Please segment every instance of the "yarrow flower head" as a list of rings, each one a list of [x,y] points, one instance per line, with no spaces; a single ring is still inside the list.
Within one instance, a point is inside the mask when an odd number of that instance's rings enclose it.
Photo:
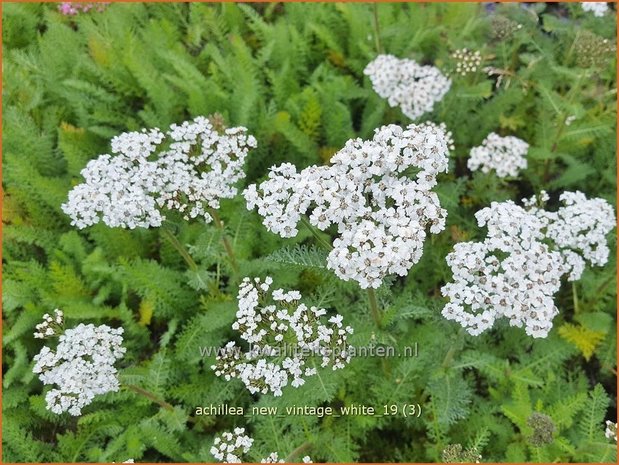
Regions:
[[[47,338],[57,336],[61,334],[64,330],[64,315],[62,311],[58,309],[54,309],[54,315],[44,314],[43,317],[43,322],[36,325],[36,330],[37,330],[34,334],[34,338]]]
[[[591,12],[594,16],[598,17],[602,17],[610,10],[606,2],[581,2],[582,9],[587,12]]]
[[[339,235],[333,242],[333,248],[327,256],[327,267],[335,272],[340,279],[357,281],[362,288],[378,288],[387,274],[395,273],[404,277],[412,266],[420,260],[427,229],[434,234],[444,230],[446,212],[440,205],[437,194],[431,190],[437,185],[436,176],[448,169],[448,153],[452,143],[451,135],[442,124],[423,123],[419,125],[409,125],[406,129],[393,125],[379,127],[371,141],[351,140],[331,158],[331,166],[311,166],[299,172],[290,163],[271,168],[268,179],[258,186],[250,185],[244,193],[248,209],[257,208],[267,229],[283,237],[294,237],[298,232],[297,226],[304,214],[308,215],[310,224],[321,230],[326,230],[335,224]]]
[[[541,447],[547,444],[553,443],[556,427],[551,417],[548,416],[539,412],[533,412],[529,417],[526,424],[532,428],[532,434],[528,439],[531,444],[536,447]]]
[[[492,38],[499,41],[504,40],[509,38],[519,30],[522,29],[522,25],[502,15],[496,15],[496,14],[492,16],[491,23],[491,28],[490,30]]]
[[[406,116],[414,120],[433,110],[435,104],[441,101],[450,88],[451,82],[439,69],[433,66],[421,65],[411,59],[399,59],[392,55],[380,55],[368,64],[364,70],[364,74],[368,76],[376,93],[383,98],[386,98],[391,107],[399,106]]]
[[[225,463],[242,463],[241,457],[249,452],[250,449],[253,444],[253,439],[245,434],[245,429],[237,427],[233,432],[225,432],[215,438],[214,443],[210,450],[211,453],[216,459]]]
[[[576,65],[583,68],[593,68],[606,66],[611,59],[615,56],[616,51],[616,47],[615,43],[588,30],[581,30],[574,42],[574,55]]]
[[[109,2],[94,2],[90,3],[82,2],[62,2],[58,5],[58,9],[60,13],[66,16],[74,16],[80,13],[86,13],[92,10],[99,12],[101,12],[105,10],[109,4]]]
[[[464,450],[461,444],[450,444],[445,447],[441,454],[443,463],[480,463],[482,456],[476,447],[471,447]]]
[[[518,138],[512,136],[502,137],[494,133],[490,133],[484,140],[481,145],[471,149],[468,164],[469,169],[473,171],[480,169],[484,173],[488,173],[493,169],[497,176],[503,178],[509,176],[516,177],[521,169],[526,169],[527,165],[526,155],[528,151],[529,145],[524,141]]]
[[[235,342],[228,343],[216,358],[216,364],[211,367],[217,376],[222,376],[227,380],[239,378],[251,393],[272,393],[276,396],[282,396],[282,388],[289,384],[297,388],[305,383],[304,377],[314,376],[317,372],[312,362],[317,356],[321,367],[330,367],[334,370],[342,368],[351,360],[347,350],[347,336],[353,332],[351,327],[342,325],[342,315],[336,315],[326,318],[327,310],[301,303],[301,295],[298,291],[270,290],[272,278],[268,277],[264,280],[245,278],[240,286],[238,297],[239,307],[232,328],[240,333],[240,337],[251,346],[245,353]]]
[[[111,144],[113,156],[106,154],[90,161],[81,173],[86,182],[78,185],[69,192],[68,201],[62,205],[62,210],[72,218],[72,225],[82,228],[98,223],[101,219],[107,226],[128,228],[160,226],[165,218],[163,210],[177,210],[187,219],[201,217],[208,222],[212,220],[208,208],[218,209],[220,199],[234,197],[237,192],[235,183],[244,177],[243,165],[249,149],[257,146],[255,138],[246,134],[246,129],[241,127],[225,129],[222,133],[217,132],[206,117],[198,117],[179,125],[173,124],[165,134],[158,129],[146,130],[122,134],[112,139]]]
[[[232,432],[225,432],[216,437],[210,451],[213,456],[218,460],[224,463],[243,463],[243,457],[249,453],[253,444],[254,440],[245,434],[245,428],[236,427]],[[278,452],[272,452],[267,457],[260,460],[260,463],[286,463],[286,461],[279,458]],[[302,463],[313,463],[309,456],[303,456]]]
[[[615,440],[613,441],[617,442],[617,423],[607,420],[606,422],[605,437],[608,439]]]
[[[451,56],[455,63],[455,74],[462,76],[464,76],[470,73],[475,73],[480,68],[482,61],[481,51],[475,51],[464,48],[463,49],[459,49],[453,52]]]
[[[615,217],[612,207],[603,199],[587,199],[581,192],[566,192],[559,196],[564,205],[555,212],[550,212],[537,205],[549,199],[543,191],[540,198],[525,199],[523,208],[510,201],[496,203],[475,213],[479,226],[489,229],[486,238],[480,242],[464,242],[456,244],[452,253],[447,256],[447,262],[452,270],[454,281],[443,286],[441,292],[450,300],[441,312],[445,318],[457,321],[472,335],[478,335],[491,327],[497,318],[506,317],[512,326],[524,327],[527,334],[534,337],[546,337],[552,326],[552,320],[559,312],[554,303],[554,295],[559,290],[563,276],[572,281],[579,279],[587,261],[594,265],[604,265],[608,259],[606,236],[614,227]]]
[[[91,403],[94,396],[119,390],[119,384],[114,363],[124,355],[126,349],[121,346],[123,329],[116,329],[103,325],[99,326],[81,324],[76,327],[65,331],[60,337],[55,351],[45,345],[34,358],[35,364],[33,370],[45,385],[58,385],[46,393],[47,408],[57,415],[66,412],[75,416],[80,415],[83,407]]]

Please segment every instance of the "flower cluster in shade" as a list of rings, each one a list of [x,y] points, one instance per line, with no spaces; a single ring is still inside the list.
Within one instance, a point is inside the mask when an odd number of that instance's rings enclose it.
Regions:
[[[563,277],[570,281],[579,280],[587,263],[600,266],[607,262],[609,254],[606,236],[615,227],[615,214],[611,205],[602,198],[588,199],[582,192],[564,192],[559,198],[563,205],[556,211],[548,211],[543,208],[548,196],[543,190],[539,198],[525,199],[523,208],[511,201],[493,202],[491,206],[478,211],[475,216],[480,227],[487,227],[488,232],[484,240],[457,243],[446,260],[452,271],[454,281],[442,286],[442,294],[450,299],[441,312],[445,318],[458,322],[472,335],[478,335],[492,327],[496,319],[503,317],[508,319],[511,326],[524,327],[527,334],[534,337],[546,337],[558,312],[553,296],[558,292]]]
[[[432,111],[436,103],[442,100],[451,87],[451,80],[447,77],[436,67],[427,65],[421,65],[410,59],[399,59],[392,55],[379,55],[365,67],[364,74],[368,76],[376,93],[381,97],[386,99],[391,107],[399,106],[404,114],[413,120],[417,119],[425,113]]]
[[[104,154],[89,162],[81,173],[86,180],[69,191],[68,201],[62,205],[63,211],[72,218],[72,225],[82,228],[98,223],[101,219],[107,226],[128,228],[160,226],[165,218],[163,210],[177,210],[186,219],[201,217],[208,222],[212,219],[207,209],[219,209],[220,198],[233,198],[237,192],[236,183],[245,176],[243,169],[245,159],[249,149],[256,147],[256,138],[247,134],[244,127],[228,128],[219,133],[206,117],[199,117],[179,125],[173,124],[166,133],[156,129],[124,133],[111,140],[112,155]]]
[[[99,12],[101,12],[105,10],[109,4],[109,2],[62,2],[58,5],[58,9],[60,13],[66,16],[74,16],[80,13],[86,13],[92,10]]]
[[[510,176],[514,177],[518,175],[520,170],[527,168],[527,161],[526,157],[529,147],[526,142],[518,138],[512,136],[502,137],[495,133],[490,133],[484,140],[481,145],[471,149],[468,164],[469,169],[473,171],[480,170],[484,173],[495,171],[497,176],[502,178]]]
[[[615,440],[613,441],[617,442],[617,423],[610,421],[612,420],[607,420],[606,422],[605,437],[608,439]]]
[[[608,8],[607,2],[581,2],[582,9],[587,12],[591,12],[594,16],[599,17],[603,17],[609,10],[609,6]]]
[[[254,441],[254,440],[245,433],[245,428],[237,427],[232,431],[223,432],[216,437],[210,451],[215,459],[224,463],[242,463],[245,455],[249,453]],[[284,459],[280,459],[278,452],[272,452],[265,458],[260,461],[260,463],[285,463]],[[312,463],[310,456],[303,456],[302,463]]]
[[[421,258],[427,229],[435,235],[444,229],[446,212],[441,206],[437,194],[432,190],[437,184],[437,175],[448,170],[448,154],[452,144],[451,135],[443,125],[424,123],[403,128],[395,125],[384,126],[376,130],[373,139],[369,141],[358,139],[349,140],[343,148],[333,156],[329,166],[311,166],[299,172],[292,164],[287,163],[271,168],[268,178],[260,184],[250,186],[243,192],[249,209],[257,208],[267,229],[283,237],[297,236],[299,222],[306,221],[303,215],[307,215],[309,223],[320,230],[336,229],[337,233],[327,259],[327,267],[343,280],[354,280],[363,288],[378,288],[384,277],[393,273],[402,276]]]
[[[455,63],[455,74],[462,76],[465,76],[470,73],[475,73],[480,68],[482,61],[481,51],[475,51],[464,48],[453,51],[451,56]]]
[[[43,322],[36,325],[36,331],[33,337],[42,339],[56,336],[62,333],[64,326],[64,315],[62,311],[56,308],[53,315],[45,314],[43,316]]]
[[[45,345],[34,358],[33,372],[38,375],[43,384],[57,386],[47,392],[45,397],[48,409],[54,413],[59,414],[66,412],[74,416],[80,415],[83,407],[91,403],[96,395],[118,391],[119,387],[115,362],[123,356],[126,349],[122,347],[123,328],[112,328],[105,325],[80,324],[74,328],[65,330],[63,334],[57,333],[59,340],[55,350]]]
[[[240,337],[250,345],[246,351],[233,341],[221,349],[212,368],[217,376],[221,376],[228,380],[235,378],[240,379],[251,393],[272,393],[276,396],[282,396],[282,389],[289,384],[295,388],[305,384],[305,377],[316,375],[318,363],[322,368],[330,367],[334,370],[343,368],[351,359],[347,349],[347,336],[353,332],[351,327],[342,325],[342,315],[326,316],[327,310],[301,303],[301,295],[298,291],[270,290],[272,278],[268,277],[264,280],[245,278],[239,287],[238,300],[238,310],[232,328],[240,333]]]

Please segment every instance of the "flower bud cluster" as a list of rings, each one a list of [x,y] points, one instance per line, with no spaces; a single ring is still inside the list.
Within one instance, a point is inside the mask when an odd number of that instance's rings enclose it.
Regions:
[[[99,326],[80,324],[75,328],[66,330],[60,337],[55,351],[45,345],[34,358],[35,363],[33,371],[45,385],[58,385],[46,394],[47,408],[57,415],[66,412],[75,416],[80,415],[83,407],[91,403],[96,395],[119,390],[119,384],[114,363],[124,355],[126,349],[121,346],[123,329],[116,329],[103,325]]]
[[[559,197],[563,204],[556,212],[547,211],[541,206],[549,197],[543,191],[540,198],[525,199],[523,208],[510,201],[492,203],[490,207],[478,211],[475,216],[480,227],[487,226],[488,234],[482,242],[464,242],[456,244],[452,253],[447,256],[447,262],[452,270],[454,281],[443,286],[441,292],[450,300],[441,312],[445,318],[457,321],[472,335],[478,335],[492,327],[497,318],[506,317],[512,326],[524,327],[527,334],[534,337],[546,337],[552,326],[552,320],[559,313],[553,299],[565,275],[570,282],[579,279],[587,261],[593,265],[603,266],[609,258],[606,236],[614,227],[615,215],[611,206],[603,199],[587,199],[581,192],[565,192]]]
[[[481,65],[482,61],[481,51],[468,50],[466,47],[462,49],[459,49],[452,53],[451,57],[455,62],[455,72],[457,75],[464,76],[470,73],[475,73]]]
[[[199,117],[179,125],[173,124],[165,134],[156,128],[148,131],[124,133],[112,139],[111,143],[113,156],[106,154],[90,161],[81,173],[86,181],[70,190],[68,201],[62,205],[63,211],[71,217],[73,225],[82,228],[98,223],[101,219],[107,226],[128,228],[160,226],[165,218],[162,209],[179,211],[186,219],[202,217],[208,222],[212,220],[207,208],[218,209],[220,198],[232,198],[238,193],[234,184],[244,177],[243,165],[249,149],[256,147],[255,137],[246,135],[246,129],[241,127],[225,129],[222,134],[218,133],[206,117]]]
[[[322,231],[336,225],[338,234],[327,259],[327,265],[340,279],[357,281],[362,288],[378,288],[387,274],[395,273],[404,277],[410,268],[421,259],[427,228],[434,234],[444,230],[446,212],[440,205],[438,196],[432,190],[437,183],[436,176],[448,169],[448,153],[452,143],[451,134],[441,125],[425,123],[404,128],[393,125],[378,128],[371,142],[358,139],[349,140],[343,149],[332,157],[330,166],[311,166],[299,172],[291,163],[271,168],[268,179],[257,186],[252,184],[244,193],[248,209],[257,208],[267,229],[283,237],[294,237],[298,232],[297,225],[306,213],[309,217],[309,223]]]
[[[437,67],[420,65],[412,59],[399,59],[392,55],[380,55],[368,64],[364,70],[364,74],[368,76],[376,93],[383,98],[386,98],[391,107],[399,106],[404,114],[413,120],[417,119],[425,113],[432,111],[435,104],[441,101],[450,88],[451,82]]]
[[[36,330],[37,330],[34,334],[34,338],[47,338],[60,335],[64,330],[64,316],[62,311],[55,308],[53,316],[46,314],[43,315],[43,322],[36,325]]]
[[[476,447],[470,447],[464,450],[461,444],[449,444],[443,450],[441,454],[442,462],[445,463],[480,463],[482,456]]]
[[[249,453],[254,441],[252,438],[245,434],[245,428],[237,427],[231,432],[225,432],[216,437],[210,451],[213,456],[218,460],[224,463],[242,463],[243,456]],[[278,452],[272,452],[265,458],[260,461],[260,463],[285,463],[285,460],[279,458]],[[303,456],[302,463],[312,463],[310,456]]]
[[[526,169],[527,165],[526,155],[528,151],[529,145],[524,141],[512,136],[502,137],[495,133],[490,133],[484,140],[481,145],[471,149],[468,164],[469,169],[473,171],[480,169],[483,173],[487,173],[494,169],[498,177],[517,176],[521,169]]]
[[[299,302],[302,296],[298,291],[270,290],[272,278],[268,277],[264,280],[245,278],[239,288],[238,299],[239,307],[232,328],[240,333],[240,337],[249,344],[249,351],[244,351],[232,341],[223,348],[216,359],[216,364],[211,367],[217,376],[222,376],[227,380],[239,378],[251,393],[272,393],[276,396],[282,396],[282,388],[289,384],[297,388],[305,383],[304,377],[314,376],[317,372],[315,359],[319,358],[321,367],[330,367],[334,370],[343,368],[351,359],[347,351],[347,338],[353,331],[350,326],[343,327],[341,314],[332,316],[325,322],[327,310]]]
[[[522,24],[520,24],[502,15],[493,15],[491,22],[491,35],[493,39],[500,41],[510,38],[512,35],[522,28]]]
[[[574,42],[574,53],[576,65],[583,68],[594,68],[606,66],[611,59],[615,56],[616,51],[616,47],[615,43],[607,39],[587,30],[581,30]]]

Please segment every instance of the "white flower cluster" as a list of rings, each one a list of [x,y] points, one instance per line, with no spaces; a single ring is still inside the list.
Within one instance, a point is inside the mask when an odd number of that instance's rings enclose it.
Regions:
[[[34,358],[35,364],[33,370],[45,385],[55,385],[59,387],[49,391],[46,395],[47,408],[57,415],[66,411],[75,416],[80,415],[83,407],[91,403],[95,396],[120,389],[116,369],[113,364],[124,355],[126,349],[121,347],[123,328],[114,329],[104,325],[98,326],[81,324],[74,328],[67,330],[61,335],[55,352],[45,345]]]
[[[399,59],[392,55],[380,55],[368,64],[364,70],[364,74],[370,78],[373,88],[379,96],[386,99],[391,107],[399,106],[404,114],[413,120],[421,117],[424,113],[432,111],[435,104],[439,102],[450,89],[451,81],[437,67],[420,65],[412,59]]]
[[[216,364],[211,367],[217,376],[222,376],[227,380],[234,378],[240,379],[252,393],[260,392],[264,394],[271,392],[276,396],[282,396],[282,388],[289,384],[297,388],[305,383],[304,377],[315,375],[317,370],[313,362],[315,355],[321,359],[321,367],[331,366],[333,370],[343,368],[350,360],[350,356],[347,352],[347,336],[353,332],[350,326],[343,327],[341,315],[331,316],[326,324],[320,320],[327,312],[314,306],[309,307],[300,302],[301,294],[297,291],[287,291],[278,288],[269,293],[273,278],[267,277],[264,282],[257,278],[245,278],[239,288],[238,300],[239,306],[232,328],[240,332],[240,337],[251,345],[249,351],[245,352],[233,342],[228,343],[216,358]],[[275,302],[266,306],[269,301]]]
[[[451,56],[456,62],[456,66],[455,73],[459,75],[464,76],[470,73],[473,73],[477,71],[481,65],[482,61],[481,51],[474,51],[463,48],[464,49],[459,49],[453,52]]]
[[[490,133],[484,140],[481,146],[475,147],[471,149],[468,164],[469,169],[475,171],[481,168],[482,173],[487,173],[494,169],[498,177],[517,176],[521,169],[526,169],[527,165],[526,155],[528,151],[529,145],[524,141],[518,138],[512,136],[502,137],[494,133]]]
[[[591,12],[594,16],[598,17],[602,17],[610,10],[606,2],[581,2],[582,9],[587,12]]]
[[[245,428],[236,427],[232,432],[225,432],[216,437],[213,445],[210,450],[211,454],[218,460],[224,463],[242,463],[242,457],[249,452],[253,444],[254,440],[245,434]],[[260,461],[260,463],[285,463],[285,460],[279,458],[278,452],[272,452],[265,458]],[[302,463],[313,463],[309,456],[303,456]]]
[[[277,452],[272,452],[270,455],[265,458],[261,460],[261,463],[286,463],[285,459],[281,459],[280,460],[279,455]],[[313,463],[310,457],[305,455],[302,459],[302,463]]]
[[[55,308],[53,316],[46,314],[43,315],[43,322],[36,325],[36,330],[37,330],[34,334],[34,338],[46,338],[56,336],[63,332],[64,328],[64,316],[62,311]]]
[[[225,463],[242,463],[241,458],[244,454],[248,453],[252,445],[254,440],[245,434],[245,429],[237,427],[233,432],[225,432],[215,438],[214,443],[210,450],[211,453],[216,459]]]
[[[611,439],[617,442],[617,423],[607,420],[606,422],[605,437],[609,439]]]
[[[478,225],[489,229],[485,241],[457,243],[446,261],[453,271],[454,281],[441,287],[442,294],[450,299],[442,311],[444,317],[458,322],[472,335],[478,335],[491,327],[498,317],[507,317],[511,326],[524,327],[527,334],[534,337],[546,337],[558,312],[554,302],[554,294],[559,290],[563,276],[572,281],[579,279],[587,261],[594,265],[604,265],[608,258],[608,248],[605,237],[615,224],[615,215],[611,206],[603,199],[587,199],[581,192],[566,192],[559,196],[564,205],[555,212],[550,212],[535,204],[547,202],[548,196],[543,191],[539,199],[532,198],[524,201],[525,209],[510,201],[492,204],[476,213]]]
[[[105,154],[89,162],[81,173],[86,182],[78,185],[69,192],[68,201],[62,205],[63,211],[72,218],[72,225],[82,228],[98,223],[101,219],[107,226],[130,228],[160,226],[165,217],[160,209],[177,210],[183,214],[185,219],[203,217],[207,222],[211,220],[207,208],[218,209],[220,198],[233,198],[237,191],[233,184],[244,177],[243,164],[249,149],[256,147],[255,137],[246,135],[246,129],[241,127],[225,129],[222,134],[217,132],[206,117],[199,117],[179,125],[173,124],[165,134],[158,129],[148,131],[124,133],[112,139],[111,144],[113,156]]]
[[[386,275],[393,273],[403,276],[421,259],[427,227],[433,235],[444,229],[446,212],[440,205],[438,196],[433,191],[438,173],[446,172],[448,167],[448,151],[452,144],[451,135],[443,125],[425,124],[409,125],[406,129],[393,125],[379,127],[371,141],[349,140],[343,149],[333,156],[329,166],[311,166],[299,172],[291,163],[271,168],[268,179],[257,186],[252,184],[244,192],[248,209],[257,207],[267,229],[283,237],[293,237],[298,233],[297,226],[303,215],[308,214],[310,224],[323,231],[336,224],[339,236],[335,239],[326,264],[340,279],[357,281],[362,288],[378,288]]]

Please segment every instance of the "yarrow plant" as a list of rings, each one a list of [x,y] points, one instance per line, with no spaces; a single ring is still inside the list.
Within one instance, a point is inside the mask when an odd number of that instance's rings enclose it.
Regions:
[[[105,325],[100,326],[80,324],[76,328],[68,329],[62,334],[57,330],[58,314],[62,320],[62,313],[56,313],[57,318],[51,322],[44,318],[45,328],[39,328],[39,335],[42,329],[45,337],[52,336],[48,330],[53,329],[55,335],[59,335],[59,341],[55,351],[45,345],[34,358],[35,364],[33,370],[45,385],[58,385],[46,393],[47,408],[57,415],[66,412],[74,416],[80,415],[83,407],[91,403],[95,396],[109,392],[118,391],[119,387],[115,362],[124,355],[125,349],[122,345],[123,328],[112,328]]]
[[[475,73],[481,65],[482,61],[481,51],[475,51],[464,48],[463,49],[459,49],[453,52],[451,56],[456,61],[455,74],[462,76],[465,76],[470,73]]]
[[[496,203],[475,213],[479,226],[489,229],[486,238],[480,242],[464,242],[456,244],[452,253],[447,256],[447,262],[453,272],[454,282],[445,284],[440,291],[450,300],[441,312],[445,318],[457,321],[472,335],[478,335],[491,327],[498,317],[507,317],[511,326],[524,327],[527,334],[534,337],[546,337],[558,312],[553,299],[560,286],[563,275],[570,281],[579,279],[587,262],[600,266],[607,263],[609,252],[605,237],[615,226],[615,216],[611,205],[602,199],[588,199],[580,192],[565,192],[560,196],[563,206],[554,213],[536,205],[548,201],[548,195],[543,191],[539,198],[525,199],[523,208],[510,201]]]
[[[351,360],[346,347],[348,335],[354,331],[350,326],[343,326],[341,315],[333,315],[325,322],[327,310],[301,303],[301,295],[298,291],[270,290],[273,280],[268,276],[265,280],[245,278],[239,288],[238,299],[238,310],[232,328],[240,333],[240,337],[249,344],[249,350],[245,352],[233,341],[227,344],[216,358],[216,364],[211,367],[217,376],[222,376],[227,380],[239,378],[251,393],[272,393],[276,396],[282,396],[282,388],[289,384],[295,388],[305,384],[304,378],[317,374],[315,358],[319,358],[321,367],[330,367],[334,370],[342,368]]]
[[[386,98],[391,107],[399,106],[404,114],[413,120],[417,119],[425,113],[432,111],[435,104],[442,100],[451,87],[451,80],[444,75],[439,69],[433,66],[421,65],[411,59],[399,59],[392,55],[379,55],[365,67],[364,74],[368,76],[376,93],[383,98]]]
[[[610,10],[606,2],[581,2],[582,9],[587,12],[591,12],[594,16],[598,17],[602,17]]]
[[[233,198],[237,192],[235,183],[244,177],[243,165],[249,149],[256,147],[256,140],[242,127],[228,128],[219,133],[206,117],[199,117],[179,125],[173,124],[165,134],[157,128],[138,132],[123,133],[111,140],[112,155],[102,155],[88,163],[81,173],[86,182],[71,189],[67,202],[62,205],[62,210],[72,218],[72,225],[82,228],[98,223],[101,219],[107,226],[128,228],[161,226],[165,218],[163,210],[177,210],[187,219],[200,217],[209,223],[212,219],[209,209],[219,209],[220,198]]]
[[[332,157],[330,166],[311,166],[298,173],[294,165],[287,163],[271,169],[267,179],[258,186],[252,185],[245,190],[244,195],[249,209],[257,208],[267,229],[283,237],[294,237],[298,232],[297,226],[306,213],[309,217],[309,224],[323,231],[335,224],[339,236],[334,240],[326,264],[340,279],[357,281],[361,288],[378,288],[385,276],[392,273],[405,276],[410,268],[421,259],[427,228],[434,234],[444,230],[446,211],[441,207],[437,194],[433,192],[438,174],[448,170],[448,153],[452,143],[451,135],[443,125],[424,123],[403,128],[394,125],[384,126],[376,130],[372,141],[357,139],[349,140],[343,149]]]
[[[254,440],[245,433],[245,428],[240,427],[236,427],[233,431],[223,432],[214,439],[214,443],[210,450],[211,454],[218,460],[224,463],[243,463],[242,458],[249,453],[253,444]],[[260,460],[260,463],[286,463],[286,461],[279,458],[278,452],[272,452],[267,457]],[[302,463],[312,463],[310,456],[303,456]]]
[[[526,169],[527,165],[526,155],[528,151],[529,145],[524,141],[518,138],[512,136],[502,137],[495,133],[490,133],[484,140],[481,145],[471,149],[470,153],[470,157],[467,163],[469,168],[473,171],[480,170],[484,173],[488,173],[493,170],[495,171],[497,176],[502,178],[510,176],[513,177],[517,176],[522,169]]]

